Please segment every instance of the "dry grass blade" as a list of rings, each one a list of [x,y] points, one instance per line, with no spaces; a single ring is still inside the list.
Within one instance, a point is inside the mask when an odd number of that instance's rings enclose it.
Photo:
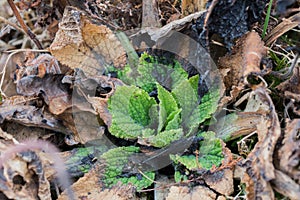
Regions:
[[[289,18],[284,20],[273,29],[264,39],[266,46],[267,46],[271,45],[274,41],[285,33],[294,28],[300,25],[300,12],[297,13]]]

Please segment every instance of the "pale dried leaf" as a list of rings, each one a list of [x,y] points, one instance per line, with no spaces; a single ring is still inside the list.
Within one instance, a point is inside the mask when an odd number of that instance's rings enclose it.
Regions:
[[[73,69],[75,68],[79,68],[91,75],[102,74],[105,67],[112,64],[116,67],[123,67],[126,63],[126,54],[122,45],[114,33],[105,25],[98,25],[90,20],[83,12],[73,7],[66,7],[64,13],[62,20],[59,24],[59,30],[56,34],[55,40],[53,42],[50,47],[50,52],[62,63]]]
[[[219,193],[227,196],[233,193],[234,192],[233,177],[233,170],[229,169],[224,169],[222,170],[213,172],[212,174],[208,174],[204,175],[204,178],[207,185],[215,191]]]
[[[246,172],[242,180],[246,185],[247,197],[250,199],[256,198],[269,199],[274,199],[274,193],[271,186],[270,181],[275,179],[275,169],[273,163],[273,157],[275,146],[279,137],[280,137],[281,131],[280,125],[277,114],[273,103],[265,88],[260,87],[253,91],[256,96],[256,99],[260,99],[261,102],[269,107],[269,112],[265,114],[268,118],[267,122],[262,122],[261,126],[257,126],[257,132],[259,140],[256,144],[254,148],[248,156],[244,163],[244,167],[246,168]]]
[[[300,121],[299,119],[295,119],[287,123],[287,126],[286,124],[284,139],[282,143],[282,147],[279,149],[278,153],[279,161],[280,159],[279,165],[279,169],[286,174],[292,178],[296,183],[300,184],[300,172],[299,168],[300,158],[300,148],[299,150],[300,142],[299,137]]]
[[[275,170],[275,174],[276,178],[275,179],[271,181],[273,188],[278,192],[282,194],[292,200],[298,200],[300,196],[300,186],[287,175],[282,172],[278,170]]]
[[[172,186],[170,189],[170,191],[166,199],[167,200],[179,200],[177,199],[184,200],[197,200],[201,199],[212,200],[216,199],[217,194],[213,192],[213,191],[206,187],[202,186],[196,186],[192,189],[186,186]]]
[[[222,73],[223,79],[226,87],[231,93],[230,98],[226,101],[234,100],[237,98],[240,92],[248,82],[247,79],[248,76],[253,74],[256,75],[263,75],[267,73],[260,69],[260,63],[262,58],[266,55],[267,51],[264,44],[261,40],[259,35],[255,32],[250,32],[239,38],[236,44],[233,48],[231,55],[226,55],[219,59],[218,66]],[[234,89],[234,93],[230,91]]]

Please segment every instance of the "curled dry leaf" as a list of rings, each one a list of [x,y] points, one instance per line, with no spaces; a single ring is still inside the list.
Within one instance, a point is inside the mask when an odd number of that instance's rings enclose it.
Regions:
[[[73,91],[72,98],[73,108],[67,112],[63,113],[61,117],[65,124],[69,129],[73,131],[74,135],[74,142],[76,143],[80,142],[80,143],[84,144],[88,141],[101,138],[104,133],[104,125],[110,126],[111,122],[111,115],[108,111],[108,107],[107,102],[110,96],[113,95],[116,86],[123,85],[123,82],[118,79],[112,78],[105,76],[86,76],[82,70],[75,70],[75,76],[65,76],[63,82],[73,84]],[[100,119],[97,117],[98,115]]]
[[[60,74],[61,70],[59,65],[56,59],[52,56],[48,54],[41,54],[36,58],[33,57],[25,59],[27,60],[24,64],[20,63],[19,62],[18,67],[15,74],[16,80],[17,83],[22,77],[32,75],[36,75],[41,78],[43,78],[44,77],[46,73],[56,74]]]
[[[50,112],[56,115],[63,113],[64,111],[72,106],[71,96],[70,85],[62,82],[64,75],[51,74],[47,74],[42,78],[34,75],[32,76],[27,76],[21,79],[17,83],[17,90],[18,94],[21,94],[25,96],[37,96],[40,94],[43,96],[44,100],[49,107]]]
[[[281,134],[281,130],[277,114],[273,103],[265,88],[259,87],[253,92],[257,100],[259,99],[261,103],[259,103],[258,108],[262,104],[268,106],[269,112],[265,114],[268,120],[263,122],[257,126],[258,141],[254,148],[248,156],[243,162],[243,165],[246,170],[242,182],[246,183],[247,198],[250,199],[260,198],[263,199],[274,199],[274,193],[272,189],[270,181],[276,179],[275,173],[275,169],[273,163],[273,156],[276,143]]]
[[[240,92],[247,83],[248,85],[247,77],[252,74],[257,75],[264,75],[265,72],[260,69],[260,65],[261,59],[265,56],[267,52],[263,42],[261,40],[260,36],[255,32],[249,32],[243,36],[238,40],[236,44],[233,48],[231,55],[226,55],[220,59],[218,65],[222,74],[226,88],[230,90],[235,87],[239,91],[231,92],[231,99],[234,100],[238,96]]]
[[[278,84],[277,89],[284,93],[284,97],[287,99],[289,99],[294,102],[292,102],[291,107],[293,107],[293,112],[298,115],[300,115],[300,110],[298,109],[300,101],[300,69],[299,67],[295,67],[293,70],[293,73],[291,77],[290,78],[279,85]]]
[[[51,114],[43,110],[32,105],[29,105],[37,98],[29,98],[21,96],[14,96],[7,99],[6,99],[2,105],[0,105],[0,123],[3,123],[5,120],[10,121],[16,122],[26,126],[37,126],[43,128],[45,128],[51,130],[58,131],[58,130],[64,133],[68,132],[58,119]]]
[[[84,12],[72,7],[66,7],[64,13],[62,20],[59,24],[59,29],[53,42],[50,47],[51,54],[57,58],[62,63],[73,69],[75,68],[79,68],[91,75],[98,74],[102,74],[107,65],[113,65],[116,67],[123,67],[126,63],[126,54],[122,45],[114,33],[105,25],[99,25],[95,22],[92,22]]]
[[[278,156],[280,161],[279,162],[279,169],[286,174],[291,177],[294,181],[300,185],[300,172],[299,168],[300,158],[300,148],[299,150],[300,142],[299,137],[300,121],[299,119],[295,119],[287,123],[287,125],[285,129],[285,133],[282,147],[279,149]]]
[[[275,179],[271,181],[273,188],[278,192],[282,194],[292,200],[298,200],[300,196],[300,188],[299,184],[298,184],[287,175],[281,171],[277,170],[275,170],[275,174],[276,178]]]

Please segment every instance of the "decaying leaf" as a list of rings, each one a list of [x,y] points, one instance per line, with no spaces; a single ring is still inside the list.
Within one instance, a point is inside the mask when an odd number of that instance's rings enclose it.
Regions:
[[[51,74],[47,74],[42,78],[34,75],[32,76],[27,76],[21,79],[17,83],[17,90],[18,94],[21,94],[25,96],[37,96],[40,94],[42,95],[44,100],[49,107],[50,112],[56,115],[63,113],[64,111],[72,106],[70,86],[69,84],[61,83],[64,76],[60,74],[56,75]]]
[[[64,177],[58,177],[63,187],[67,188],[70,184],[68,182],[68,177],[65,173],[64,165],[61,159],[55,155],[58,151],[54,146],[49,143],[41,141],[35,141],[33,140],[20,143],[9,134],[0,130],[0,135],[1,139],[0,144],[1,153],[0,160],[1,175],[0,186],[1,184],[0,190],[7,198],[14,199],[40,199],[51,200],[50,181],[54,180],[56,174]],[[42,149],[44,153],[40,151]],[[48,156],[51,157],[49,160]],[[54,167],[51,165],[54,164]]]
[[[296,67],[293,69],[293,73],[291,77],[290,78],[279,85],[278,84],[277,89],[284,93],[284,97],[287,99],[291,100],[291,107],[293,108],[293,112],[298,115],[300,115],[300,111],[299,111],[298,107],[300,100],[300,69],[299,67]]]
[[[68,131],[61,123],[59,120],[50,113],[47,112],[30,104],[33,104],[36,99],[32,97],[28,98],[21,96],[14,96],[5,100],[3,104],[0,107],[0,123],[4,123],[4,120],[16,122],[26,126],[36,126],[56,131],[60,131],[67,134]]]
[[[61,74],[61,70],[59,65],[56,59],[52,56],[48,54],[42,54],[35,58],[34,57],[33,52],[30,58],[27,55],[26,61],[25,63],[19,62],[17,63],[18,67],[15,74],[16,78],[15,82],[18,82],[22,77],[31,75],[35,75],[41,78],[45,77],[46,72],[48,74]]]
[[[234,192],[233,177],[233,170],[228,168],[218,171],[213,171],[215,172],[205,174],[204,177],[205,182],[209,187],[210,188],[219,193],[223,195],[229,196],[230,195]]]
[[[218,195],[208,188],[203,186],[197,186],[192,189],[186,186],[172,186],[170,189],[170,191],[166,199],[167,200],[179,200],[177,199],[186,200],[195,200],[204,199],[211,200],[215,200],[217,196]]]
[[[76,68],[80,68],[88,74],[93,75],[97,74],[101,75],[106,67],[113,65],[116,67],[123,67],[126,63],[126,54],[122,45],[114,33],[105,25],[99,25],[88,18],[88,17],[84,12],[72,7],[66,7],[62,20],[59,24],[59,30],[56,34],[55,40],[53,42],[50,47],[50,52],[62,63],[73,69]]]
[[[263,87],[259,87],[254,91],[254,95],[261,101],[261,104],[266,104],[269,108],[269,112],[265,114],[269,117],[268,121],[264,122],[257,127],[257,132],[259,141],[258,142],[245,161],[243,161],[246,172],[243,177],[242,182],[246,183],[247,198],[251,199],[259,198],[266,199],[274,199],[274,193],[272,189],[270,181],[276,178],[275,173],[275,169],[273,163],[273,157],[275,146],[279,137],[280,137],[281,130],[277,114],[273,103],[270,97],[267,92]],[[260,104],[257,105],[259,108]]]
[[[276,178],[275,179],[271,181],[273,188],[278,192],[284,195],[290,199],[293,200],[298,200],[300,195],[300,187],[298,183],[297,183],[287,175],[281,171],[277,170],[275,170],[275,174]]]
[[[101,189],[105,186],[98,180],[100,180],[100,176],[99,171],[102,171],[101,166],[96,166],[96,168],[85,174],[85,176],[81,178],[71,186],[78,199],[97,200],[103,199],[124,200],[136,200],[140,198],[136,197],[135,190],[133,186],[131,185],[117,185],[112,188],[108,189]],[[65,192],[63,192],[58,198],[58,200],[69,200],[69,199]]]
[[[56,174],[62,189],[66,189],[69,198],[74,198],[72,190],[69,187],[71,186],[69,177],[65,170],[66,169],[63,160],[58,155],[58,149],[50,143],[40,140],[29,140],[18,143],[7,145],[4,150],[2,150],[0,158],[0,168],[3,168],[1,178],[1,186],[4,186],[3,193],[10,198],[17,199],[51,199],[50,186],[49,180],[54,178],[53,174]],[[47,155],[52,158],[50,162],[46,155]],[[51,165],[52,167],[45,169]],[[53,168],[56,171],[53,173]]]
[[[299,167],[300,159],[300,151],[299,147],[300,143],[299,137],[300,121],[299,119],[294,119],[294,120],[287,122],[286,128],[285,129],[285,133],[282,147],[280,148],[278,153],[279,165],[279,169],[290,177],[297,183],[300,185],[300,171]]]
[[[231,55],[227,55],[221,58],[218,65],[221,71],[224,81],[226,88],[230,90],[234,87],[240,90],[237,92],[231,93],[231,99],[235,99],[239,93],[248,82],[247,78],[250,75],[263,75],[266,73],[260,69],[260,64],[261,60],[266,54],[266,49],[258,33],[254,32],[249,32],[239,39],[233,49]]]
[[[64,113],[61,117],[67,127],[73,131],[75,143],[79,142],[83,144],[87,142],[95,139],[99,139],[103,136],[104,132],[104,124],[110,127],[111,123],[111,115],[108,111],[108,107],[107,103],[109,98],[114,94],[116,86],[124,85],[123,82],[118,79],[105,76],[86,76],[82,70],[75,70],[75,74],[72,76],[64,76],[64,82],[68,83],[73,85],[72,103],[73,108]]]

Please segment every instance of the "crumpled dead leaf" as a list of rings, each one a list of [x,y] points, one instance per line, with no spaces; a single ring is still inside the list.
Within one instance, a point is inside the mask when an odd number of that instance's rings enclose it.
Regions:
[[[294,119],[294,120],[287,122],[287,124],[285,129],[285,133],[281,148],[280,148],[278,153],[279,165],[279,169],[290,177],[297,183],[300,185],[300,171],[299,167],[300,159],[300,150],[299,148],[300,144],[299,135],[300,123],[300,119]]]
[[[298,109],[300,101],[300,69],[299,67],[295,67],[293,70],[293,73],[291,77],[287,80],[283,82],[279,85],[278,84],[277,89],[283,92],[285,98],[290,100],[291,101],[289,105],[293,110],[294,113],[298,115],[300,115],[300,110]],[[287,111],[289,108],[290,107],[287,107]]]
[[[228,101],[235,100],[241,91],[248,82],[247,78],[251,75],[264,75],[268,72],[260,69],[260,63],[262,58],[266,55],[267,51],[258,33],[254,32],[249,32],[241,37],[233,48],[231,55],[226,55],[219,59],[218,65],[226,87],[231,91],[234,87],[236,92],[231,92],[231,97],[226,97]]]
[[[246,183],[247,199],[254,199],[258,198],[265,199],[274,199],[274,193],[272,189],[270,181],[274,180],[276,178],[275,173],[275,168],[273,164],[273,156],[276,144],[279,137],[281,133],[281,129],[277,114],[273,103],[265,88],[259,87],[253,92],[256,97],[256,102],[259,98],[261,103],[256,106],[259,107],[264,104],[269,107],[269,112],[265,114],[267,115],[268,119],[267,121],[262,121],[262,123],[257,126],[258,141],[254,148],[251,152],[243,162],[243,166],[246,170],[242,182]]]
[[[62,20],[59,24],[59,29],[53,42],[50,47],[51,54],[57,58],[62,63],[73,69],[78,67],[90,75],[102,74],[106,66],[112,64],[116,67],[123,67],[126,63],[126,54],[122,45],[114,33],[105,25],[99,25],[95,22],[89,19],[85,13],[73,7],[67,7],[65,9]]]
[[[72,101],[73,107],[69,109],[59,116],[64,122],[64,123],[73,133],[73,143],[80,143],[84,144],[89,141],[99,139],[103,136],[104,132],[104,125],[110,126],[111,122],[111,116],[108,110],[108,106],[107,102],[110,96],[113,95],[116,86],[123,85],[123,82],[118,79],[105,76],[88,76],[81,70],[75,70],[75,74],[72,76],[65,76],[63,82],[68,83],[73,85]]]
[[[72,188],[77,198],[75,199],[96,200],[104,199],[123,200],[137,200],[141,198],[136,197],[135,190],[133,186],[129,185],[117,185],[110,189],[101,189],[105,187],[101,184],[101,181],[99,181],[101,178],[99,173],[101,166],[96,164],[95,168],[94,168],[87,173],[85,175],[72,185]],[[58,198],[58,200],[67,200],[69,199],[65,192],[63,192]]]
[[[36,126],[47,129],[56,131],[60,131],[64,133],[68,133],[69,132],[62,124],[58,119],[51,114],[31,104],[36,100],[36,98],[19,96],[14,96],[5,100],[3,104],[0,107],[0,123],[4,123],[4,120],[16,122],[26,126]]]
[[[17,93],[26,96],[37,96],[40,94],[42,95],[44,100],[49,107],[50,112],[56,115],[60,114],[72,106],[70,86],[69,84],[62,83],[62,78],[63,80],[64,75],[60,74],[47,74],[41,78],[38,76],[32,75],[24,77],[17,82]]]

